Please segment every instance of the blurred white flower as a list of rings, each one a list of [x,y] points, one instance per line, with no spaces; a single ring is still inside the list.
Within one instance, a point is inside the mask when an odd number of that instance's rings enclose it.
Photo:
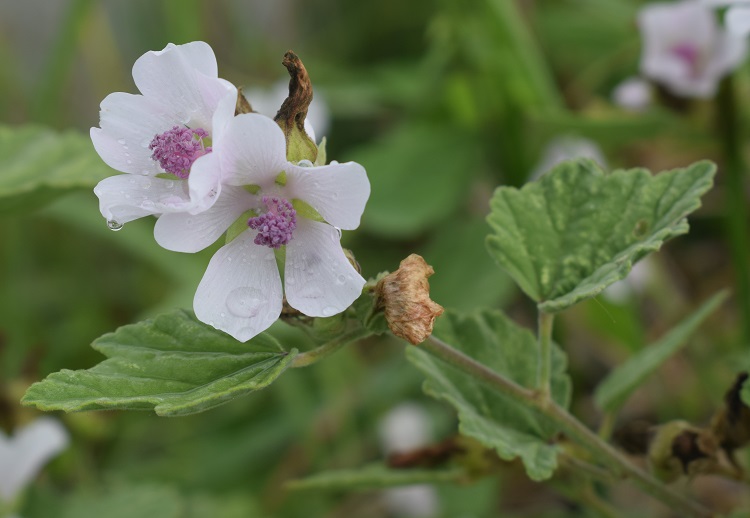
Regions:
[[[379,431],[382,449],[387,454],[405,452],[423,447],[429,444],[432,440],[431,427],[429,416],[422,406],[414,403],[402,403],[391,410],[380,422]],[[398,517],[419,518],[435,517],[439,515],[439,503],[437,494],[433,486],[425,484],[414,485],[392,488],[384,491],[384,501],[391,514]]]
[[[644,111],[651,103],[652,98],[651,91],[651,87],[648,82],[639,77],[631,77],[626,79],[622,82],[613,90],[612,97],[614,103],[624,109],[630,111]]]
[[[607,162],[602,151],[596,143],[590,140],[584,138],[567,135],[553,138],[542,153],[542,157],[533,170],[529,177],[529,181],[533,181],[538,179],[555,166],[564,161],[579,158],[589,158],[594,160],[605,169],[607,168]]]
[[[263,115],[274,118],[288,94],[288,81],[281,80],[266,89],[258,88],[250,88],[242,91],[255,111]],[[325,137],[330,126],[330,111],[323,95],[316,89],[305,120],[305,130],[317,144],[316,136]]]
[[[747,48],[745,39],[719,26],[712,8],[700,0],[684,0],[680,2],[647,4],[638,14],[638,24],[642,34],[643,46],[640,66],[643,75],[663,85],[675,95],[690,97],[707,98],[714,95],[721,78],[736,67],[745,59]]]
[[[32,480],[48,461],[66,448],[69,442],[68,434],[62,425],[57,421],[48,417],[40,417],[34,421],[16,430],[13,436],[9,437],[0,432],[0,499],[7,502],[12,502],[18,495]]]
[[[609,286],[602,292],[602,296],[612,302],[622,304],[628,301],[635,295],[643,292],[656,275],[654,264],[651,258],[646,257],[634,265],[627,277]]]

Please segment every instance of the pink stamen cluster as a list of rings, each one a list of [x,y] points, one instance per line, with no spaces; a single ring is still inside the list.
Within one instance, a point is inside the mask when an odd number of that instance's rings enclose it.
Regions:
[[[681,43],[671,48],[671,53],[680,59],[688,65],[693,75],[697,75],[699,66],[700,52],[696,46],[690,43]]]
[[[258,230],[258,234],[254,240],[255,244],[262,245],[277,249],[291,241],[293,232],[296,227],[296,212],[291,203],[286,199],[275,197],[263,196],[262,201],[268,209],[266,213],[259,215],[248,220],[248,225],[251,229]]]
[[[188,177],[193,162],[198,158],[212,151],[212,147],[204,147],[202,139],[208,137],[208,132],[202,128],[192,129],[184,127],[175,126],[170,130],[155,136],[149,145],[149,149],[153,150],[152,159],[158,161],[163,170],[183,179]]]

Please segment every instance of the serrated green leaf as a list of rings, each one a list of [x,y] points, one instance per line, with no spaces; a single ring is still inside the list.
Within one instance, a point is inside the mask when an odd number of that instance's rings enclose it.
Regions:
[[[75,131],[58,132],[41,126],[0,126],[0,213],[24,209],[34,208],[62,194],[78,188],[92,188],[101,180],[116,173],[107,166],[96,153],[89,137]]]
[[[62,370],[31,386],[21,402],[45,410],[63,410],[67,412],[106,409],[152,409],[160,416],[185,415],[204,411],[235,398],[266,387],[286,369],[297,353],[296,348],[287,353],[271,335],[263,333],[244,344],[198,321],[185,311],[176,311],[139,323],[125,326],[96,340],[91,346],[109,358],[89,370]]]
[[[401,127],[392,132],[385,138],[360,149],[351,158],[368,166],[368,175],[372,181],[372,191],[362,224],[368,231],[389,237],[410,237],[424,231],[437,222],[447,218],[462,202],[470,186],[471,175],[478,170],[478,158],[480,154],[476,140],[450,127],[426,124]]]
[[[461,433],[474,438],[487,447],[495,449],[500,457],[506,460],[521,459],[529,476],[535,480],[548,479],[557,467],[557,447],[549,442],[559,430],[552,422],[505,396],[492,391],[476,380],[416,347],[408,347],[407,358],[428,377],[423,389],[427,394],[450,403],[458,412]],[[507,377],[526,387],[532,387],[536,385],[538,344],[531,332],[516,325],[500,312],[485,310],[472,315],[462,316],[449,310],[437,321],[434,334],[456,348],[494,371]],[[566,372],[566,357],[558,348],[553,347],[553,368],[551,386],[553,400],[566,408],[570,400],[571,384]]]
[[[606,411],[613,412],[619,408],[639,385],[670,357],[678,351],[687,343],[690,336],[710,314],[729,296],[725,290],[712,297],[688,317],[681,322],[657,342],[646,347],[616,368],[597,386],[594,396],[597,406]]]
[[[286,487],[292,490],[325,490],[378,489],[382,488],[415,484],[449,482],[454,482],[466,476],[465,471],[461,468],[438,469],[434,470],[420,469],[394,469],[381,464],[372,464],[358,469],[334,470],[319,473],[306,478],[289,482]]]
[[[686,216],[700,206],[700,198],[712,185],[715,165],[706,161],[698,162],[684,169],[678,169],[653,176],[644,169],[618,170],[606,175],[592,160],[580,159],[559,164],[539,180],[520,189],[501,187],[496,190],[491,202],[491,211],[487,219],[494,232],[487,239],[487,249],[500,266],[506,269],[523,290],[538,303],[540,310],[548,312],[560,311],[583,299],[595,296],[609,285],[625,277],[634,263],[647,254],[660,248],[664,241],[688,231]]]

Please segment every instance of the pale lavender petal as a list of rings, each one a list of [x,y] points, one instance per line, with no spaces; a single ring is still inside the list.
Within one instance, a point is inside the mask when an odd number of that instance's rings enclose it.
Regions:
[[[292,241],[286,247],[285,290],[288,303],[306,315],[320,317],[328,317],[344,311],[358,298],[365,283],[364,279],[353,267],[345,256],[340,244],[339,231],[330,225],[299,217]]]
[[[197,317],[202,321],[229,334],[241,342],[245,342],[271,326],[280,316],[282,305],[282,285],[273,249],[252,243],[257,232],[248,230],[217,251],[211,260],[194,298],[194,310]]]
[[[231,185],[258,185],[265,189],[272,189],[276,177],[286,168],[286,143],[283,133],[277,124],[271,119],[255,113],[238,115],[228,122],[225,132],[214,151],[220,156],[222,173],[222,182]]]
[[[67,447],[69,440],[67,432],[59,422],[51,418],[41,417],[17,430],[14,436],[9,438],[0,432],[0,497],[6,501],[11,501],[36,475],[47,462]]]
[[[745,2],[745,5],[733,7],[727,11],[725,18],[725,23],[730,33],[744,38],[750,34],[750,2]]]
[[[117,92],[109,95],[102,101],[100,111],[100,128],[91,128],[90,134],[95,148],[103,160],[111,167],[119,171],[136,174],[155,175],[163,172],[157,163],[151,158],[152,152],[148,147],[154,137],[180,123],[174,116],[167,113],[159,106],[140,95]]]
[[[370,193],[370,185],[365,170],[360,164],[353,162],[317,167],[302,167],[291,165],[287,166],[287,195],[304,201],[316,209],[330,225],[349,230],[357,228]]]
[[[99,199],[100,211],[107,220],[123,224],[141,217],[149,215],[189,210],[192,205],[188,191],[187,181],[178,179],[173,180],[135,175],[119,175],[103,179],[93,190]]]
[[[216,241],[244,212],[253,207],[257,206],[257,197],[252,195],[240,187],[225,187],[222,191],[215,204],[207,210],[197,214],[183,213],[164,214],[158,219],[154,229],[154,235],[157,242],[166,249],[181,252],[192,253],[202,250]]]
[[[161,51],[150,51],[139,58],[133,66],[133,77],[137,87],[144,96],[164,107],[164,110],[174,114],[182,124],[195,128],[209,129],[213,113],[218,103],[233,86],[227,82],[218,78],[216,59],[210,46],[203,42],[193,42],[183,45],[170,44]]]

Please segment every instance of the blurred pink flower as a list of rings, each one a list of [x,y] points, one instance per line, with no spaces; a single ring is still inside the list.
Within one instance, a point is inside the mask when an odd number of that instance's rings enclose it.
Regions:
[[[736,67],[745,59],[747,49],[746,40],[720,27],[711,8],[700,0],[684,0],[680,2],[648,4],[641,9],[638,18],[638,24],[642,34],[643,46],[641,61],[641,71],[643,75],[663,85],[675,95],[690,97],[707,98],[714,95],[721,78]]]

